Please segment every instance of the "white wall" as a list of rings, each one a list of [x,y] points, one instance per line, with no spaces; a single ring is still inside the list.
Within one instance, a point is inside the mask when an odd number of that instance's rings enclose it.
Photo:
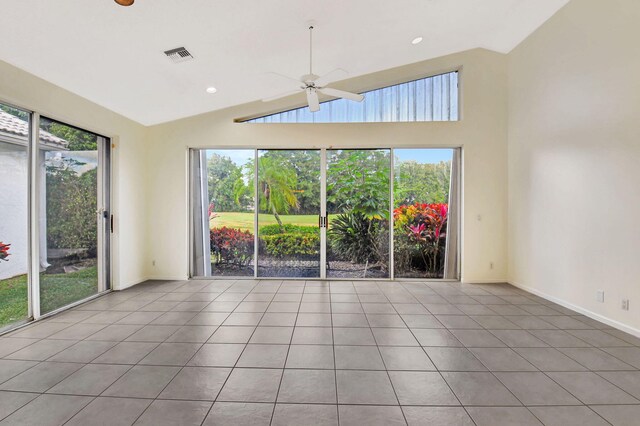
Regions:
[[[341,89],[364,90],[450,70],[461,68],[462,120],[458,122],[330,124],[264,124],[234,123],[232,119],[293,106],[288,99],[268,104],[257,102],[151,127],[147,155],[149,166],[148,183],[149,206],[146,269],[149,278],[185,279],[188,273],[187,196],[187,147],[217,147],[232,146],[296,148],[305,147],[384,147],[405,146],[464,147],[464,173],[462,277],[466,281],[504,281],[506,277],[506,214],[507,192],[506,177],[506,56],[477,49],[342,82]]]
[[[10,244],[9,257],[4,261],[0,261],[0,280],[27,273],[29,265],[27,222],[28,212],[28,197],[27,193],[28,183],[28,159],[26,147],[20,145],[4,143],[0,139],[0,242]]]
[[[4,62],[0,61],[0,102],[6,102],[32,110],[52,118],[111,137],[115,146],[112,152],[113,169],[113,202],[112,208],[115,218],[112,259],[113,265],[113,287],[117,289],[135,284],[146,279],[144,264],[146,257],[144,253],[146,246],[145,222],[148,215],[144,185],[146,172],[145,151],[146,128],[141,125]]]
[[[640,2],[636,0],[573,0],[509,55],[509,134],[508,157],[509,181],[509,281],[515,284],[635,329],[636,334],[640,333],[640,118],[640,25]],[[622,297],[631,299],[631,311],[622,311],[620,306]],[[596,302],[597,289],[605,289],[605,303]]]

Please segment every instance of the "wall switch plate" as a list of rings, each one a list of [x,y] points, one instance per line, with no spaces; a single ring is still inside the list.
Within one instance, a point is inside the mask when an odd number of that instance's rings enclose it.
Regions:
[[[629,310],[629,299],[622,299],[621,305],[621,309],[627,311]]]
[[[598,290],[596,296],[596,298],[597,302],[604,303],[604,291],[602,290]]]

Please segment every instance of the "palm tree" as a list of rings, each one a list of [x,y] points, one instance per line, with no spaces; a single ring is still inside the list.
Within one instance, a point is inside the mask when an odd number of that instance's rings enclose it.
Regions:
[[[285,231],[279,213],[288,214],[290,207],[299,208],[299,203],[294,190],[297,184],[297,175],[295,171],[285,167],[279,162],[267,156],[262,156],[258,158],[258,184],[259,210],[272,213],[281,229]],[[249,183],[249,188],[253,188],[254,182],[252,178]],[[246,165],[253,170],[253,164]]]

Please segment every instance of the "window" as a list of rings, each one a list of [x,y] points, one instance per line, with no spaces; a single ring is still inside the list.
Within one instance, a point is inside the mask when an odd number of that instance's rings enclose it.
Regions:
[[[346,279],[458,279],[459,179],[460,148],[376,148],[372,149],[191,149],[191,275],[197,277],[247,277]]]
[[[448,73],[416,80],[400,84],[364,92],[365,98],[363,102],[356,102],[340,99],[323,102],[320,111],[312,113],[305,107],[295,109],[252,119],[245,121],[252,123],[350,123],[373,122],[417,122],[440,121],[458,121],[459,117],[458,104],[458,71]]]

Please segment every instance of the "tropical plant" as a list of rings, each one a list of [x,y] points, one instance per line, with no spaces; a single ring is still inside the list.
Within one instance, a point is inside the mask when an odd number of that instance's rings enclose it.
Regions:
[[[400,273],[405,272],[413,268],[423,270],[431,274],[439,274],[443,266],[443,253],[446,241],[446,227],[448,215],[448,205],[443,203],[426,204],[421,202],[410,205],[402,205],[394,210],[394,255],[396,267]]]
[[[390,160],[387,152],[380,150],[342,150],[332,152],[328,160],[327,187],[327,202],[329,211],[338,212],[348,212],[359,213],[370,219],[384,219],[389,220],[389,194]]]
[[[210,230],[210,243],[212,263],[219,264],[223,263],[244,266],[248,265],[251,261],[254,253],[254,237],[251,232],[225,227],[215,228]]]
[[[294,170],[284,167],[274,158],[265,155],[258,158],[258,186],[259,212],[272,213],[281,229],[284,229],[280,214],[288,214],[291,208],[297,208],[299,205],[295,190],[297,183],[297,176]],[[254,187],[253,178],[247,187]],[[246,168],[253,169],[253,166],[250,161]]]
[[[363,263],[376,265],[386,269],[386,260],[388,256],[388,222],[382,219],[370,218],[363,213],[352,212],[335,216],[328,231],[332,253],[338,257],[356,263]]]
[[[10,256],[9,249],[11,245],[12,244],[6,244],[1,241],[0,242],[0,261],[5,260],[3,261],[8,261],[8,256]]]

